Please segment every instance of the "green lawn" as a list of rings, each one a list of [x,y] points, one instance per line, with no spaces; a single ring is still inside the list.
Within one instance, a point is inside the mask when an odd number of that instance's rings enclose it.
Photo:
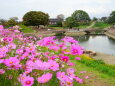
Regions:
[[[77,64],[73,67],[76,69],[77,73],[79,73],[81,71],[86,71],[88,72],[84,75],[88,75],[89,77],[90,78],[86,80],[85,79],[84,84],[78,84],[78,86],[115,86],[115,77],[107,75],[108,74],[102,73],[98,71],[94,68],[86,66],[85,64],[81,63],[78,61],[73,60],[71,61]]]
[[[21,27],[21,31],[25,33],[34,33],[36,31],[32,30],[32,28],[27,28],[29,27],[22,25],[18,25]]]
[[[97,28],[102,29],[110,27],[112,25],[102,22],[97,22],[94,24],[95,25],[91,27],[93,28]]]

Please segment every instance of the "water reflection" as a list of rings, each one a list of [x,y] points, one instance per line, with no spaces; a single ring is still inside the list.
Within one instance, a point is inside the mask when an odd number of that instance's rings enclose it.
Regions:
[[[109,41],[113,44],[115,44],[115,40],[109,37],[107,37]]]
[[[84,47],[86,49],[94,50],[95,51],[109,54],[114,55],[115,55],[115,39],[110,38],[106,36],[102,35],[98,36],[94,35],[89,36],[91,35],[86,35],[84,36],[78,37],[74,37],[75,39],[79,41],[80,45]]]
[[[83,42],[87,41],[86,42],[89,40],[90,36],[89,35],[85,35],[85,36],[74,37],[74,39],[78,40],[77,41]]]

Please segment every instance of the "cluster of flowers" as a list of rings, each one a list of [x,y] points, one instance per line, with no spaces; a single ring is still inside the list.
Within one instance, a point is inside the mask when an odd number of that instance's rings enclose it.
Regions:
[[[82,47],[78,45],[78,41],[75,40],[71,37],[66,37],[61,40],[62,41],[57,40],[54,36],[50,37],[46,37],[40,40],[36,40],[36,38],[34,38],[35,40],[36,41],[31,40],[33,37],[24,37],[23,33],[18,30],[12,29],[4,29],[2,25],[0,25],[0,67],[1,67],[0,71],[0,75],[1,75],[10,70],[11,71],[15,71],[12,73],[17,73],[12,75],[18,75],[12,78],[16,78],[22,85],[23,86],[32,86],[37,79],[38,83],[43,84],[50,82],[53,78],[54,76],[57,78],[56,82],[58,81],[60,85],[61,86],[73,86],[73,81],[77,80],[76,81],[76,82],[81,83],[83,82],[82,79],[77,76],[76,76],[74,67],[73,69],[72,66],[76,65],[70,61],[70,55],[72,56],[76,56],[76,58],[74,59],[79,60],[81,59],[76,55],[80,55],[83,53],[83,49]]]

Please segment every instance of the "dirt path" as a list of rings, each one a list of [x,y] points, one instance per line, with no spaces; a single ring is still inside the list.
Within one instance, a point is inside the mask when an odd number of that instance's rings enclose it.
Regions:
[[[105,63],[115,65],[115,56],[110,55],[98,52],[97,51],[97,55],[92,58],[98,59],[102,59]]]

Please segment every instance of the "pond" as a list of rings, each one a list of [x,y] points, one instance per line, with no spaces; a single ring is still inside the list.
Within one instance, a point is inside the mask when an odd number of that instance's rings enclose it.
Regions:
[[[80,45],[84,47],[84,48],[88,50],[92,50],[98,52],[106,53],[107,54],[114,55],[115,57],[115,39],[110,38],[104,35],[98,35],[100,36],[94,35],[84,35],[86,36],[77,37],[73,37],[77,40],[78,40]]]

